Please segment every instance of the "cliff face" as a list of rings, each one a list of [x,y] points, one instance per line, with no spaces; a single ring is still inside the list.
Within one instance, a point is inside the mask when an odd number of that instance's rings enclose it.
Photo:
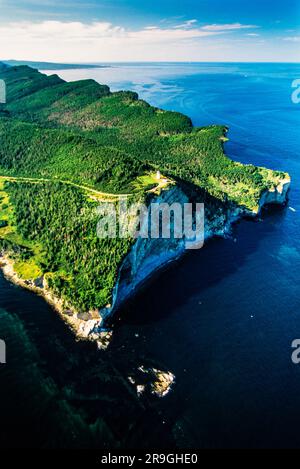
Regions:
[[[123,262],[119,271],[118,279],[114,289],[112,306],[101,311],[101,315],[104,319],[109,316],[115,311],[128,299],[136,292],[139,287],[157,271],[164,268],[168,264],[182,256],[186,251],[185,238],[177,239],[173,238],[169,239],[144,239],[138,238]],[[284,204],[287,199],[288,192],[290,185],[290,179],[288,178],[282,180],[278,186],[262,193],[258,209],[251,212],[241,207],[231,205],[228,209],[216,210],[208,205],[205,205],[205,214],[204,239],[206,240],[214,236],[225,236],[229,231],[233,223],[246,216],[257,216],[265,205],[272,204]],[[182,205],[189,202],[189,198],[180,187],[176,186],[161,192],[163,193],[155,199],[155,203],[169,203],[167,204],[179,203]]]
[[[109,314],[120,306],[124,301],[130,297],[143,282],[159,269],[163,268],[170,262],[180,257],[185,252],[185,240],[172,238],[168,239],[156,239],[148,238],[146,239],[138,238],[123,262],[120,269],[117,283],[113,293],[113,301],[112,308],[105,311]],[[174,203],[178,203],[182,205],[189,202],[188,196],[177,186],[162,191],[161,195],[155,198],[155,203],[166,203],[170,205]]]
[[[259,207],[259,212],[265,205],[270,204],[283,204],[285,203],[287,199],[287,195],[290,187],[291,182],[290,178],[286,177],[288,178],[282,179],[282,180],[278,186],[273,188],[268,191],[264,192],[261,197]]]

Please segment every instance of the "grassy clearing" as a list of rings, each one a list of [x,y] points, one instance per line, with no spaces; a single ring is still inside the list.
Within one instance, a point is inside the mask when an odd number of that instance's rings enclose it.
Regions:
[[[43,272],[40,267],[36,263],[34,258],[32,258],[26,261],[16,261],[14,264],[14,269],[16,272],[22,279],[27,280],[34,280],[42,276]]]

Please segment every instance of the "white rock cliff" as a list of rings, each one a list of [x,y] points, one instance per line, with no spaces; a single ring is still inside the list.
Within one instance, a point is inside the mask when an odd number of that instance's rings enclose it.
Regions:
[[[171,262],[181,257],[186,252],[185,239],[146,239],[138,238],[123,262],[120,268],[117,282],[114,289],[112,305],[101,311],[101,316],[104,318],[109,316],[137,291],[138,288],[150,278],[153,274],[167,266]],[[262,193],[258,209],[251,212],[241,207],[235,206],[231,206],[224,210],[217,209],[211,210],[209,206],[205,206],[205,223],[204,236],[206,240],[214,236],[224,236],[230,231],[231,225],[246,216],[256,217],[259,214],[264,206],[270,204],[283,204],[287,201],[287,197],[290,186],[291,179],[287,178],[282,180],[278,186]],[[173,186],[162,191],[161,195],[156,198],[155,202],[161,202],[170,204],[175,203],[185,204],[189,202],[189,198],[179,186]]]

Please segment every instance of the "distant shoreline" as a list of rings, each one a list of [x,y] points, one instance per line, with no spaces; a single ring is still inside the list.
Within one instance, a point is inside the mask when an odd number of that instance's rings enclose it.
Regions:
[[[46,62],[25,61],[23,60],[20,61],[16,60],[4,60],[0,61],[6,65],[13,66],[27,66],[41,70],[62,70],[85,69],[90,69],[109,68],[109,65],[87,64],[70,64]]]

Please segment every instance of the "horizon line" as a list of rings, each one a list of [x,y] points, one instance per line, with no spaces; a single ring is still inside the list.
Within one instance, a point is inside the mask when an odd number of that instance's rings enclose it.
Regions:
[[[300,66],[300,61],[276,61],[260,60],[256,61],[230,60],[225,61],[217,60],[208,60],[202,61],[192,60],[194,61],[188,60],[185,61],[181,60],[176,61],[152,60],[117,60],[98,62],[89,61],[89,62],[74,62],[63,61],[63,62],[47,60],[47,59],[42,60],[22,59],[2,59],[1,57],[0,62],[8,62],[12,61],[19,62],[45,63],[53,64],[66,65],[99,65],[113,63],[120,63],[124,64],[137,63],[149,63],[184,64],[199,64],[214,63],[245,64],[253,64],[257,63],[268,64],[299,64]]]

